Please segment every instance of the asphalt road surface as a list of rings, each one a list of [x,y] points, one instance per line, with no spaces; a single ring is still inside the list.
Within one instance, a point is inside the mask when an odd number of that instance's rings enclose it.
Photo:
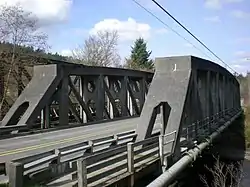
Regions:
[[[128,119],[96,124],[92,125],[73,128],[55,131],[24,136],[7,139],[0,140],[0,163],[8,162],[14,159],[25,157],[51,150],[82,142],[88,140],[92,140],[101,137],[115,134],[135,129],[139,118],[131,118],[133,119]],[[157,123],[156,128],[161,125]]]

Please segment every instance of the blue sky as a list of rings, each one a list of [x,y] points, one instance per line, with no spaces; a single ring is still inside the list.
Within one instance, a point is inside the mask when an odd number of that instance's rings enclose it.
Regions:
[[[145,37],[148,43],[148,47],[152,52],[152,58],[161,56],[184,55],[193,55],[220,62],[215,58],[205,49],[156,6],[149,0],[136,0],[152,12],[173,29],[175,30],[201,50],[201,52],[171,31],[156,19],[150,15],[131,0],[33,0],[35,2],[40,3],[38,7],[41,19],[45,19],[47,14],[47,20],[52,17],[58,21],[50,21],[51,24],[45,28],[49,35],[49,43],[53,52],[57,52],[65,54],[74,49],[77,45],[81,45],[88,36],[91,31],[99,30],[105,28],[116,28],[120,34],[119,49],[120,55],[124,57],[128,56],[130,51],[130,47],[135,39],[140,36]],[[234,69],[240,72],[250,71],[250,34],[250,0],[157,0],[163,6],[220,57]],[[23,5],[33,11],[37,11],[36,9],[28,7],[27,2],[31,0],[19,0]],[[41,2],[44,6],[44,10],[41,10]],[[13,2],[18,0],[8,0]]]

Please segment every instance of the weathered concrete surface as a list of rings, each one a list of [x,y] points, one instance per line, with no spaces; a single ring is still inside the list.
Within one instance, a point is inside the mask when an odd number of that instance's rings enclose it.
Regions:
[[[60,76],[57,75],[57,66],[55,65],[48,65],[46,66],[38,66],[34,68],[34,75],[35,75],[27,86],[23,91],[23,92],[17,99],[3,119],[2,122],[1,126],[14,125],[20,125],[25,124],[30,125],[33,121],[30,119],[34,119],[34,115],[38,115],[42,108],[38,108],[42,106],[38,104],[42,102],[45,103],[49,102],[50,96],[50,95],[54,93],[47,93],[47,91],[51,88],[56,88],[58,85],[60,81]],[[18,119],[21,114],[22,114],[23,110],[25,111],[20,120]]]
[[[160,107],[162,107],[164,134],[176,132],[175,140],[173,146],[168,146],[164,147],[164,153],[172,153],[170,156],[177,160],[181,155],[180,153],[181,149],[179,143],[178,143],[181,137],[181,130],[186,127],[191,127],[194,122],[195,126],[195,133],[188,134],[188,139],[199,138],[198,129],[204,127],[202,123],[195,123],[199,120],[208,119],[212,116],[219,113],[233,108],[236,109],[240,107],[239,85],[236,79],[229,71],[217,64],[207,60],[191,56],[178,56],[174,57],[168,57],[156,58],[156,70],[152,81],[140,116],[140,120],[137,129],[137,141],[145,139],[151,134],[155,117]],[[208,126],[207,132],[211,133],[211,126]],[[231,145],[229,145],[228,151],[232,153]],[[231,155],[240,155],[237,151],[237,154],[233,153]],[[244,158],[244,154],[241,155],[242,159]]]
[[[186,97],[188,90],[191,72],[190,65],[191,67],[191,57],[175,57],[171,58],[156,58],[156,71],[149,89],[145,103],[141,113],[139,126],[138,124],[137,129],[138,134],[137,141],[143,140],[147,138],[151,135],[157,111],[157,109],[159,106],[163,107],[164,134],[166,133],[177,132],[177,136],[180,136],[179,132],[181,128],[181,124]],[[168,145],[164,147],[164,154],[169,153],[176,147],[176,140],[171,146]]]

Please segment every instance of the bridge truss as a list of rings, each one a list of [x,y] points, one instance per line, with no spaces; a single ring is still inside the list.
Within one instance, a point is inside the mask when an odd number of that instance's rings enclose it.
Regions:
[[[208,137],[220,129],[224,129],[230,124],[226,122],[232,120],[241,114],[239,84],[234,76],[224,68],[210,61],[191,56],[182,56],[180,57],[156,58],[156,69],[154,74],[147,72],[112,68],[92,67],[67,63],[35,66],[33,77],[29,83],[4,117],[0,129],[0,133],[7,133],[27,131],[34,129],[40,129],[65,126],[72,126],[77,123],[81,125],[128,117],[139,116],[136,128],[131,141],[137,145],[151,138],[156,121],[160,118],[160,131],[159,142],[154,144],[159,150],[153,153],[157,153],[164,169],[170,168],[182,158],[184,152],[194,148],[198,143],[202,143]],[[112,135],[112,140],[105,140],[104,143],[111,143],[117,140]],[[146,146],[150,146],[148,140]],[[102,158],[107,158],[103,154]]]

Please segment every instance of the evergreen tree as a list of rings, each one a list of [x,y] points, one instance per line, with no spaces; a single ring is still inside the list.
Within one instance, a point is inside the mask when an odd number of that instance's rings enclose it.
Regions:
[[[129,68],[143,70],[152,70],[154,69],[154,65],[153,60],[149,58],[152,52],[147,50],[147,45],[146,41],[142,38],[138,38],[135,42],[133,47],[132,45],[131,55],[129,60],[127,60],[127,65]]]

